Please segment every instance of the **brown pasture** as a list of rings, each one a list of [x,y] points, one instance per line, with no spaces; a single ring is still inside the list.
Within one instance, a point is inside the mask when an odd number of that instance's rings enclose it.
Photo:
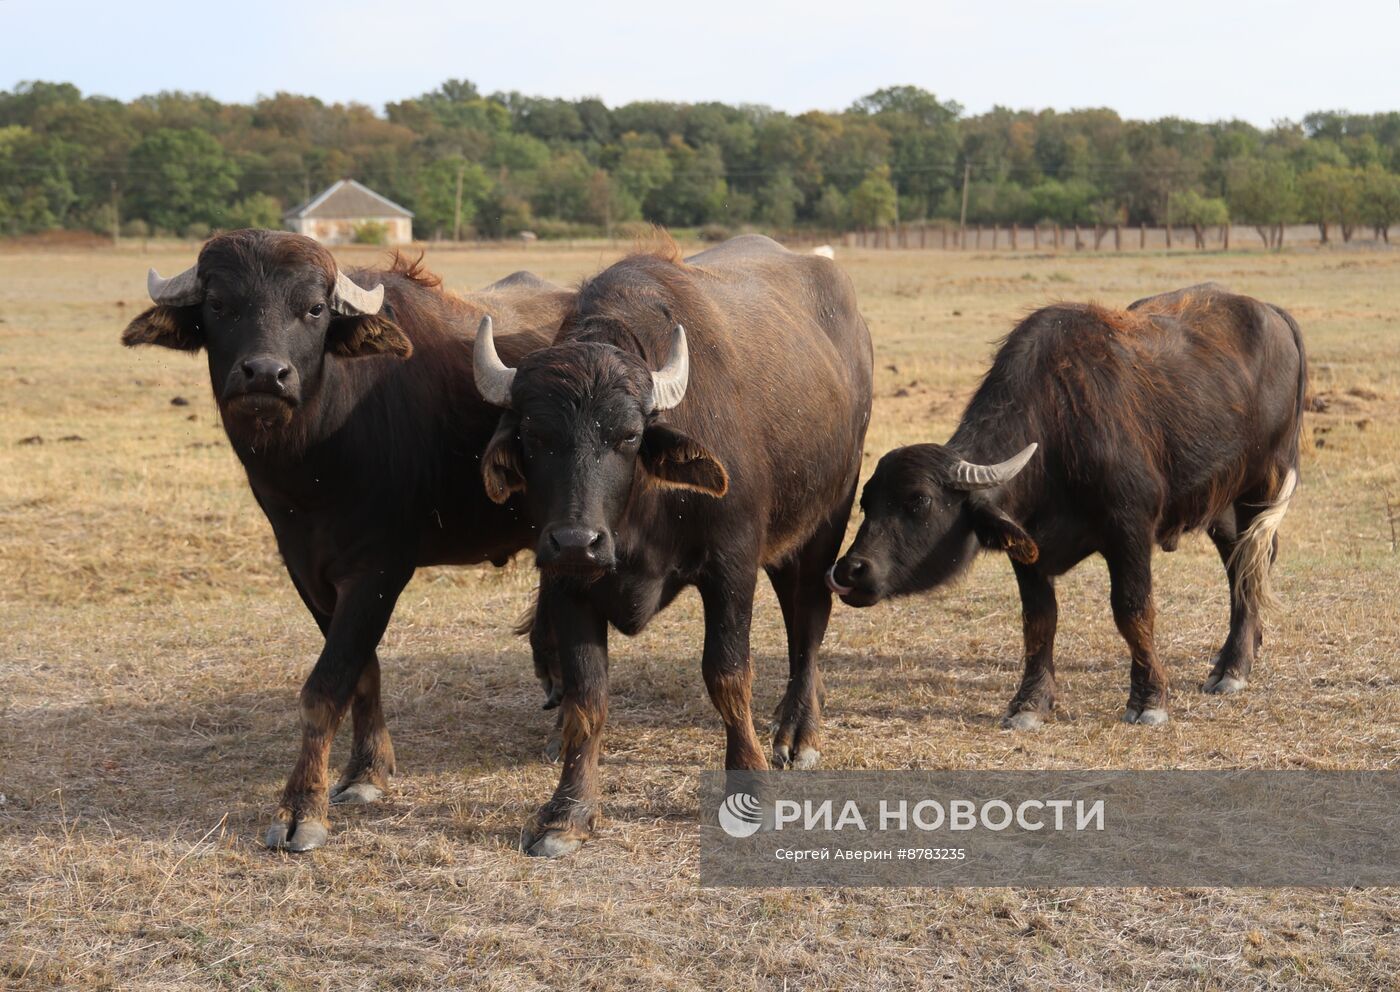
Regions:
[[[637,639],[615,638],[603,831],[575,858],[547,864],[516,853],[518,829],[557,777],[541,755],[548,725],[524,641],[509,634],[534,585],[528,555],[505,569],[426,569],[408,588],[382,648],[386,707],[401,770],[385,803],[336,812],[331,844],[308,857],[269,853],[258,842],[297,743],[295,693],[319,646],[316,629],[298,601],[217,422],[202,359],[157,350],[122,351],[116,337],[142,303],[146,266],[170,274],[193,261],[193,245],[0,252],[0,988],[147,989],[574,988],[676,989],[957,988],[1395,989],[1400,971],[1400,897],[1395,890],[707,890],[697,887],[696,775],[721,761],[723,737],[700,678],[698,597],[688,593]],[[1029,308],[1058,298],[1115,303],[1209,278],[1288,307],[1301,322],[1311,353],[1314,386],[1301,490],[1284,525],[1276,586],[1283,600],[1246,695],[1219,699],[1196,691],[1225,632],[1226,588],[1215,551],[1202,536],[1157,559],[1159,651],[1173,678],[1172,723],[1159,729],[1121,725],[1129,663],[1108,611],[1105,568],[1091,560],[1061,582],[1060,712],[1041,733],[1015,736],[996,727],[1019,673],[1019,611],[1007,562],[989,556],[953,591],[858,612],[838,605],[824,651],[828,706],[823,764],[831,768],[1400,768],[1400,562],[1393,521],[1400,497],[1400,252],[1054,255],[840,251],[837,256],[855,280],[877,347],[876,405],[867,463],[895,444],[946,438],[998,339]],[[615,258],[614,248],[429,251],[428,262],[454,288],[475,287],[521,267],[572,281]],[[786,669],[777,604],[764,588],[755,614],[756,710],[775,704]]]

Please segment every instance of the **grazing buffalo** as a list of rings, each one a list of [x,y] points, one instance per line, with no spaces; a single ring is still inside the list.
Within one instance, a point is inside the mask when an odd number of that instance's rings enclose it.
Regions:
[[[155,304],[126,327],[122,342],[207,352],[213,390],[228,438],[270,523],[293,583],[325,636],[324,647],[301,692],[302,748],[267,836],[267,845],[301,852],[322,845],[328,834],[328,803],[370,802],[380,797],[396,764],[380,705],[380,673],[376,650],[401,591],[418,566],[505,560],[535,539],[520,507],[487,498],[477,461],[493,435],[500,414],[473,387],[472,341],[463,331],[488,314],[509,332],[500,339],[500,348],[513,360],[550,341],[573,295],[522,272],[465,299],[444,293],[437,278],[398,258],[390,269],[340,272],[331,254],[306,236],[250,229],[217,236],[205,245],[194,268],[165,281],[151,273],[148,287]],[[348,707],[353,716],[354,746],[339,783],[327,793],[330,742]]]
[[[1108,562],[1113,618],[1131,653],[1131,687],[1124,719],[1131,723],[1165,723],[1168,679],[1155,651],[1151,559],[1154,543],[1173,551],[1184,531],[1206,528],[1224,561],[1232,593],[1230,631],[1204,687],[1209,692],[1235,692],[1244,686],[1262,639],[1259,608],[1269,601],[1268,576],[1277,549],[1276,534],[1297,483],[1307,361],[1295,321],[1281,309],[1209,284],[1138,301],[1124,311],[1089,305],[1053,305],[1030,315],[1006,339],[948,443],[902,447],[884,456],[862,494],[863,522],[852,546],[830,571],[830,586],[851,606],[941,586],[962,572],[981,548],[1005,550],[1011,559],[1023,605],[1025,672],[1002,725],[1020,729],[1037,727],[1056,702],[1052,650],[1058,617],[1053,580],[1096,551]]]
[[[792,253],[767,238],[747,235],[682,261],[673,246],[627,257],[585,283],[554,345],[508,364],[495,353],[488,321],[478,335],[476,373],[481,395],[508,409],[482,461],[487,490],[499,501],[520,490],[538,527],[539,627],[552,637],[562,687],[563,772],[557,790],[525,830],[521,847],[533,856],[568,854],[590,836],[598,809],[597,769],[608,706],[607,627],[635,635],[686,586],[697,586],[704,608],[703,680],[727,730],[726,768],[766,768],[751,716],[750,626],[757,569],[764,567],[779,598],[788,636],[790,675],[775,717],[774,760],[806,767],[817,761],[822,688],[816,660],[832,604],[822,576],[839,549],[854,495],[871,404],[871,343],[848,278],[827,258]]]

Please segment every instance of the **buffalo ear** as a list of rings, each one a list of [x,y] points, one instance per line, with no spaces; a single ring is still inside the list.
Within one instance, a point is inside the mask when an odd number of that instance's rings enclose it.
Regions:
[[[1023,564],[1033,564],[1039,559],[1039,550],[1034,540],[1018,523],[980,495],[975,494],[967,501],[972,514],[974,531],[980,544],[986,548],[1004,551],[1014,560]]]
[[[352,358],[383,354],[406,359],[414,352],[411,341],[398,325],[385,312],[370,315],[338,316],[331,321],[327,336],[327,350],[342,357]]]
[[[518,421],[514,415],[507,413],[502,419],[481,458],[481,468],[483,480],[487,494],[495,503],[504,504],[513,493],[525,491],[525,482],[522,453],[518,433]]]
[[[727,493],[729,481],[725,468],[712,454],[691,438],[667,426],[654,424],[645,429],[640,450],[640,460],[653,482],[664,488],[688,489],[721,498]]]
[[[200,309],[198,305],[181,307],[158,305],[148,309],[133,319],[122,333],[121,340],[124,346],[155,345],[185,351],[198,351],[204,344],[204,337],[199,325]]]

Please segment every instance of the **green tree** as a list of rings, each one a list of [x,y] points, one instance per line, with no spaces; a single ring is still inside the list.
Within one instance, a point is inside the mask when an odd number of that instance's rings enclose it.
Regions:
[[[955,183],[960,140],[959,119],[962,109],[956,102],[940,102],[934,94],[914,86],[900,86],[879,90],[858,100],[851,109],[854,114],[867,115],[889,135],[889,161],[896,184],[902,215],[927,217],[932,208]]]
[[[1098,190],[1086,180],[1072,179],[1065,181],[1046,179],[1028,191],[1030,221],[1035,223],[1046,222],[1064,225],[1093,223],[1095,218],[1095,205],[1098,198]]]
[[[1359,212],[1364,222],[1372,226],[1377,236],[1389,244],[1389,228],[1400,220],[1400,175],[1388,172],[1377,163],[1366,167],[1360,178],[1361,191]]]
[[[1229,210],[1226,201],[1221,198],[1207,198],[1192,189],[1184,192],[1173,194],[1170,205],[1173,222],[1185,224],[1193,229],[1196,247],[1203,250],[1206,246],[1205,233],[1206,227],[1217,227],[1229,223]]]
[[[471,225],[493,185],[482,166],[459,156],[449,156],[433,161],[418,171],[412,203],[415,215],[414,222],[420,234],[437,238],[455,234],[457,221],[457,193],[459,175],[461,182],[460,222],[463,227]]]
[[[595,169],[579,150],[570,148],[552,157],[536,174],[536,190],[531,200],[535,216],[557,218],[572,221],[583,221],[589,211],[590,184]]]
[[[646,202],[653,192],[666,186],[671,181],[673,169],[670,158],[656,137],[631,131],[622,136],[618,145],[609,148],[605,156],[613,175],[624,191],[640,204]]]
[[[1277,159],[1245,158],[1231,161],[1226,170],[1226,199],[1231,216],[1255,226],[1266,247],[1280,248],[1282,244],[1283,227],[1297,217],[1298,199],[1295,173],[1288,163]]]
[[[802,205],[804,197],[801,191],[788,173],[782,171],[761,189],[758,198],[759,219],[771,229],[780,231],[792,228],[797,218],[798,208]]]
[[[62,225],[76,197],[58,148],[26,126],[0,127],[0,229],[10,233],[25,233],[39,231]]]
[[[225,220],[225,228],[230,229],[257,228],[275,229],[280,227],[282,212],[281,204],[274,198],[264,193],[254,193],[241,200],[229,210]]]
[[[673,135],[665,148],[671,164],[670,181],[662,187],[653,191],[644,202],[644,213],[650,219],[672,226],[693,226],[724,220],[729,192],[724,176],[725,168],[718,146],[711,144],[695,150],[686,144],[679,135]]]
[[[834,185],[827,185],[823,189],[815,209],[816,220],[824,227],[838,231],[846,229],[850,222],[850,208],[846,197]]]
[[[897,216],[897,193],[890,180],[888,166],[883,166],[869,172],[849,197],[851,220],[860,228],[877,228],[887,226],[895,221]]]
[[[1344,241],[1349,241],[1360,212],[1361,188],[1361,176],[1359,171],[1346,166],[1328,163],[1315,166],[1299,176],[1297,182],[1299,205],[1302,217],[1318,226],[1322,243],[1329,243],[1329,227],[1334,222],[1342,227]]]
[[[608,235],[612,236],[612,225],[641,219],[641,203],[616,178],[603,169],[596,169],[588,181],[586,214],[583,219],[606,228]]]
[[[534,217],[528,200],[512,190],[509,186],[497,183],[487,195],[478,213],[476,227],[488,237],[503,238],[529,230],[533,225]]]
[[[182,232],[195,222],[213,226],[222,219],[237,188],[237,167],[217,141],[205,131],[161,128],[144,138],[132,151],[128,198],[132,211],[160,229],[170,232]]]

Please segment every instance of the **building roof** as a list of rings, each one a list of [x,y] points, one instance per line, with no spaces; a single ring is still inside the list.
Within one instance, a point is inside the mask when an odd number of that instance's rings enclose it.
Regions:
[[[414,213],[351,179],[344,179],[335,183],[307,202],[285,213],[284,220],[299,219],[347,219],[393,217],[413,218]]]

